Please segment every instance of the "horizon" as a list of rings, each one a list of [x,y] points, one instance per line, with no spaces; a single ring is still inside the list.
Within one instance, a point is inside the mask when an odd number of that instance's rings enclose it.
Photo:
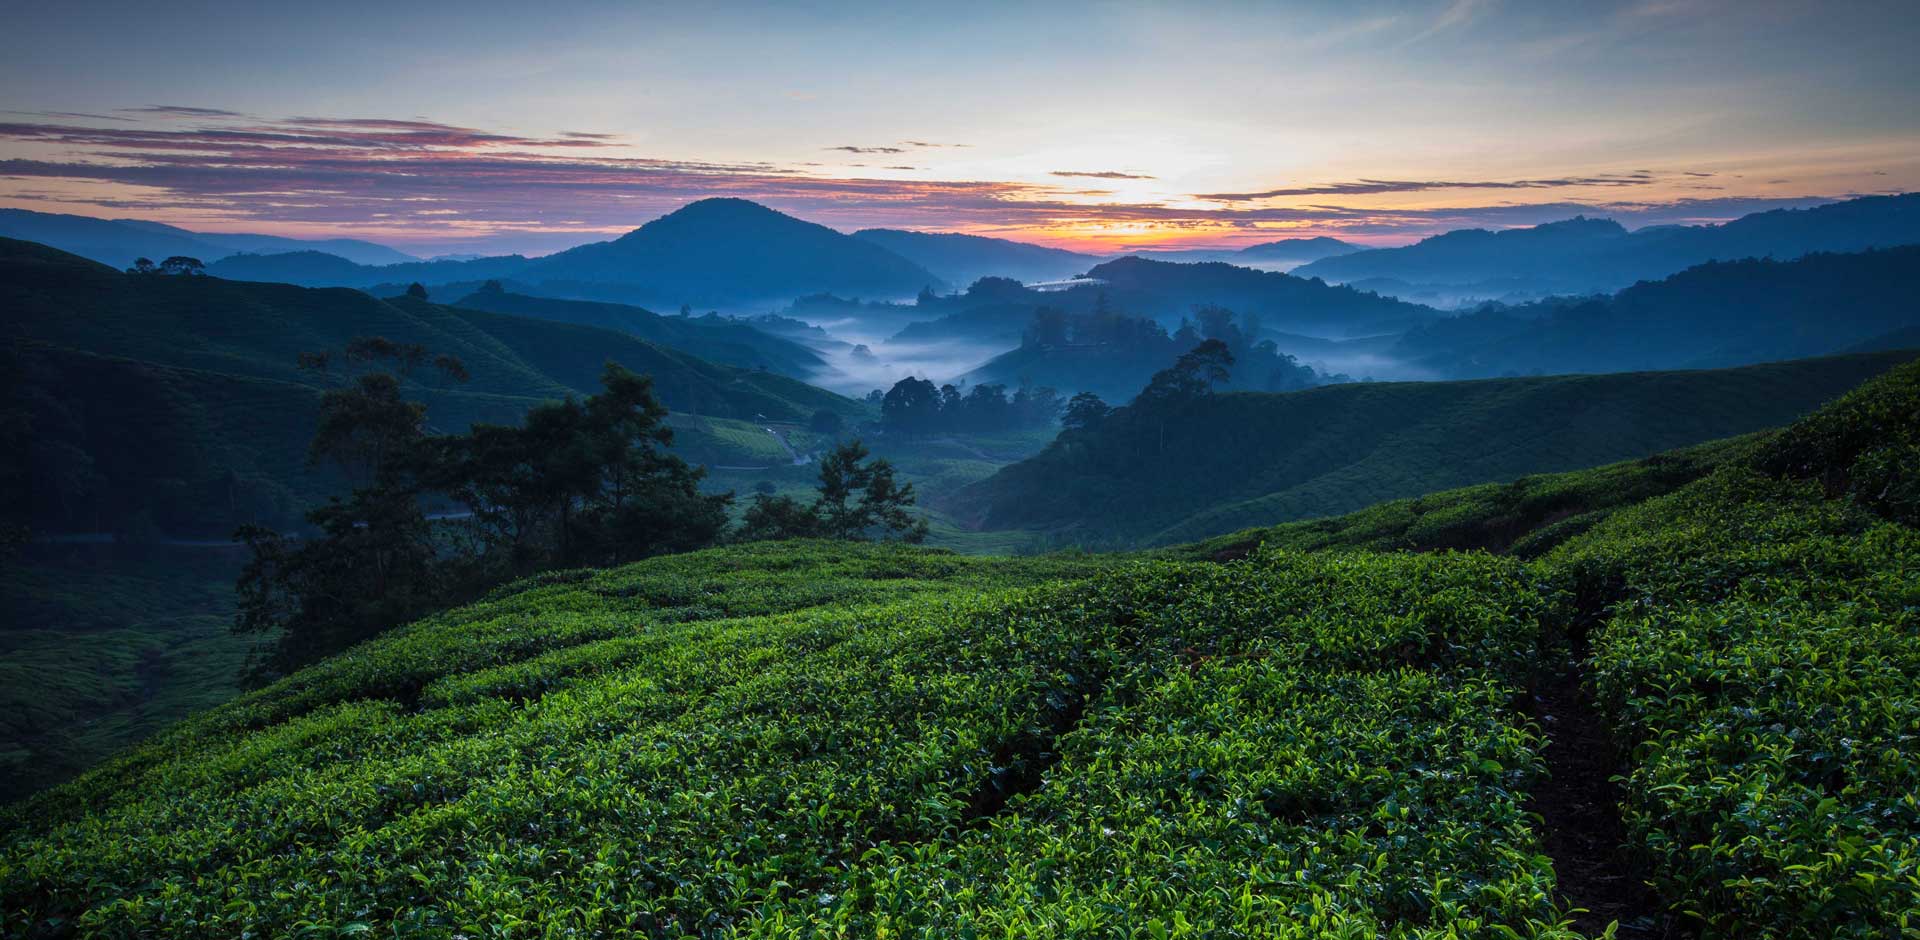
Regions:
[[[1482,0],[1392,3],[1357,12],[1319,3],[1260,10],[1218,5],[1176,11],[1143,4],[989,9],[960,21],[935,5],[774,7],[743,4],[703,15],[666,7],[565,6],[538,20],[504,16],[505,4],[387,10],[354,3],[342,14],[266,9],[220,0],[156,22],[123,2],[78,3],[28,16],[7,40],[0,122],[0,207],[162,222],[197,231],[365,239],[417,254],[543,254],[615,236],[703,197],[738,196],[845,232],[874,227],[984,235],[1102,255],[1154,249],[1234,249],[1277,239],[1327,236],[1378,248],[1457,229],[1521,227],[1588,214],[1635,227],[1722,222],[1757,211],[1920,189],[1920,123],[1901,96],[1920,74],[1907,52],[1920,37],[1920,18],[1902,3],[1864,2],[1825,6],[1646,0],[1569,11]],[[70,63],[115,61],[106,72]]]

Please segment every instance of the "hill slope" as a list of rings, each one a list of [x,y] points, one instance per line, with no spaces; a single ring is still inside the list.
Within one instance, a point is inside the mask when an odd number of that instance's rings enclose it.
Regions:
[[[1193,540],[1251,526],[1343,512],[1444,487],[1509,480],[1525,474],[1587,467],[1786,423],[1840,392],[1915,356],[1911,351],[1835,357],[1722,370],[1424,383],[1362,383],[1283,394],[1233,393],[1203,398],[1165,413],[1125,414],[1094,430],[1064,433],[1049,449],[955,495],[949,508],[987,528],[1070,529],[1087,537],[1131,544]]]
[[[411,283],[434,285],[511,278],[531,262],[518,254],[461,261],[420,261],[375,265],[358,263],[321,250],[303,250],[290,252],[232,255],[208,265],[208,273],[224,279],[292,284],[302,286],[372,288],[382,285],[405,285]]]
[[[1660,278],[1708,261],[1761,257],[1789,259],[1816,252],[1850,252],[1920,243],[1920,193],[1896,196],[1866,197],[1803,210],[1776,210],[1750,215],[1719,226],[1665,226],[1629,233],[1615,221],[1583,218],[1506,231],[1462,230],[1439,235],[1406,247],[1372,250],[1326,259],[1296,269],[1297,275],[1345,283],[1383,278],[1410,285],[1485,285],[1494,293],[1517,290],[1539,293],[1579,294],[1617,290],[1641,280]]]
[[[1086,271],[1101,261],[1095,256],[1004,239],[952,233],[930,233],[885,229],[867,229],[855,232],[854,237],[879,245],[935,274],[951,286],[965,286],[984,276],[998,276],[1029,282],[1065,279]]]
[[[1920,705],[1919,609],[1920,366],[1907,365],[1673,491],[1641,500],[1530,565],[1486,555],[1257,552],[1230,565],[1084,557],[993,561],[881,546],[797,542],[710,551],[597,572],[555,572],[383,637],[189,721],[73,782],[13,809],[0,842],[0,896],[12,932],[158,936],[340,934],[450,935],[489,923],[531,934],[954,936],[1129,936],[1521,936],[1545,940],[1671,932],[1684,917],[1718,934],[1768,939],[1893,936],[1920,911],[1920,888],[1905,873],[1920,831],[1911,803],[1910,717]],[[1641,897],[1607,841],[1584,850],[1567,799],[1594,795],[1660,892]],[[1621,789],[1575,790],[1608,774],[1607,738],[1619,744]],[[1597,701],[1562,694],[1587,678]]]
[[[67,434],[94,468],[122,466],[126,471],[84,488],[91,496],[61,511],[59,501],[39,501],[43,529],[100,531],[137,508],[162,513],[161,527],[224,535],[245,518],[194,518],[200,499],[163,513],[154,486],[173,478],[195,493],[235,472],[268,488],[260,499],[298,505],[327,487],[303,463],[317,397],[329,381],[296,365],[301,352],[342,349],[355,336],[380,336],[462,358],[472,380],[455,386],[424,375],[408,389],[427,403],[435,426],[460,430],[474,421],[511,422],[536,402],[594,391],[603,364],[611,360],[655,377],[656,391],[674,411],[723,419],[803,421],[822,408],[860,419],[867,407],[781,375],[715,364],[623,333],[395,298],[383,301],[349,289],[316,289],[200,278],[128,275],[43,246],[0,240],[0,335],[22,360],[48,427],[73,425]],[[694,460],[711,459],[703,442],[697,434],[680,442]],[[175,455],[181,473],[159,473],[167,454]],[[123,505],[113,494],[140,494],[140,505]]]
[[[1812,254],[1790,261],[1754,260],[1706,263],[1659,281],[1639,283],[1609,298],[1529,305],[1434,321],[1408,333],[1388,352],[1442,376],[1468,377],[1521,373],[1560,373],[1710,367],[1837,353],[1920,324],[1920,245],[1851,254]]]
[[[1216,304],[1240,313],[1257,315],[1272,329],[1333,337],[1367,335],[1397,331],[1437,316],[1432,309],[1274,271],[1262,271],[1221,263],[1181,264],[1137,258],[1124,258],[1094,267],[1087,275],[1105,282],[1105,289],[1124,310],[1166,318],[1188,315],[1195,305]]]
[[[328,239],[310,240],[241,233],[201,233],[159,223],[128,219],[115,220],[14,209],[0,209],[0,237],[38,242],[122,269],[143,255],[156,262],[178,254],[208,262],[240,252],[278,252],[305,251],[328,252],[362,264],[385,264],[417,260],[408,255],[382,245],[354,239]]]
[[[827,368],[820,355],[800,343],[768,334],[740,321],[711,315],[697,318],[686,316],[666,317],[635,306],[530,296],[509,291],[480,290],[451,302],[457,307],[600,328],[628,333],[650,342],[682,350],[712,362],[749,369],[765,369],[802,380]]]

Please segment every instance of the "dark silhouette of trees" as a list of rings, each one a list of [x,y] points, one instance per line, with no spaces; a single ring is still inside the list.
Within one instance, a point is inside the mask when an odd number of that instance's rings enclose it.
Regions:
[[[929,381],[909,376],[899,381],[884,396],[881,403],[882,422],[888,429],[910,434],[927,433],[936,430],[942,405],[939,390]]]
[[[138,257],[125,273],[132,274],[147,275],[156,273],[158,269],[151,259],[144,257]]]
[[[198,259],[187,256],[171,256],[161,262],[158,268],[158,274],[180,276],[200,276],[205,274],[205,265]]]
[[[916,543],[924,540],[929,526],[908,511],[915,501],[913,485],[899,483],[890,462],[878,458],[868,461],[869,450],[857,439],[836,448],[821,461],[818,495],[811,505],[804,505],[790,497],[758,494],[744,516],[740,539],[757,540],[810,537],[861,540],[880,538]]]
[[[1069,430],[1080,430],[1096,428],[1111,414],[1112,410],[1098,395],[1090,392],[1082,392],[1075,395],[1069,402],[1062,417],[1062,427]]]
[[[495,584],[545,568],[611,564],[713,544],[725,529],[731,494],[707,495],[697,489],[704,472],[666,451],[673,438],[649,379],[609,363],[598,395],[536,406],[519,426],[477,425],[466,435],[429,435],[424,404],[406,398],[407,375],[429,356],[419,347],[368,336],[351,342],[344,361],[374,367],[325,392],[309,459],[339,466],[357,482],[351,493],[307,514],[313,535],[299,540],[253,525],[236,533],[253,553],[237,584],[240,602],[236,631],[278,634],[270,655],[254,669],[252,679],[270,678],[429,612],[469,599]],[[464,507],[457,521],[432,522],[425,508],[430,500]],[[462,380],[466,370],[457,358],[442,355],[432,360],[450,380]],[[302,366],[325,373],[333,355],[303,355]]]
[[[987,433],[1052,424],[1064,403],[1053,388],[1024,385],[1010,397],[1004,385],[990,384],[975,386],[964,393],[951,384],[935,388],[930,381],[909,377],[898,382],[882,399],[882,426],[891,431],[913,435],[929,433],[982,432]]]
[[[421,301],[425,301],[429,299],[429,294],[424,285],[418,282],[413,282],[408,287],[405,293],[408,298]]]
[[[1172,366],[1156,373],[1136,402],[1149,408],[1188,401],[1210,393],[1215,385],[1227,382],[1231,376],[1230,370],[1236,360],[1224,341],[1215,339],[1204,341],[1178,358]]]

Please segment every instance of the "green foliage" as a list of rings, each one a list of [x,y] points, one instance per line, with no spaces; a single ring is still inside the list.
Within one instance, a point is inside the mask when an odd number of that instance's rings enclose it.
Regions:
[[[833,449],[820,461],[818,497],[807,507],[790,497],[758,494],[746,513],[739,536],[743,540],[819,537],[858,540],[876,535],[916,544],[926,538],[929,524],[908,511],[915,501],[913,484],[898,484],[891,462],[878,458],[865,463],[870,453],[857,438]]]
[[[1222,560],[1240,557],[1261,546],[1302,551],[1353,549],[1376,551],[1484,550],[1533,559],[1624,508],[1672,491],[1750,453],[1770,432],[1762,432],[1587,470],[1526,476],[1507,484],[1487,484],[1383,503],[1346,515],[1245,530],[1161,551],[1169,557]]]
[[[308,513],[311,537],[292,537],[256,526],[239,530],[253,556],[239,578],[237,631],[278,636],[262,674],[283,673],[514,577],[549,567],[606,564],[711,545],[725,526],[730,494],[707,496],[697,490],[702,473],[664,450],[673,439],[648,378],[608,364],[599,396],[538,405],[521,426],[476,425],[467,435],[425,435],[426,406],[401,399],[398,375],[374,372],[325,395],[311,455],[364,469],[367,484]],[[466,507],[465,521],[443,526],[459,531],[452,541],[437,536],[423,502],[437,493]],[[891,473],[877,485],[867,471],[865,508],[888,501]],[[392,344],[369,340],[350,345],[348,353],[384,348]],[[407,358],[425,360],[427,352],[417,349]]]
[[[1091,428],[1065,432],[1046,450],[956,494],[944,508],[990,529],[1040,529],[1082,536],[1090,544],[1166,545],[1192,541],[1256,526],[1334,515],[1438,490],[1590,467],[1787,424],[1819,405],[1915,355],[1905,352],[1834,357],[1709,371],[1544,377],[1455,382],[1344,384],[1284,394],[1229,393],[1200,396],[1169,395],[1152,409],[1123,409]]]
[[[1230,563],[1077,555],[998,560],[850,541],[756,542],[607,569],[550,571],[396,630],[207,712],[10,811],[0,841],[0,906],[6,935],[191,936],[247,935],[789,937],[1574,937],[1529,801],[1543,785],[1545,733],[1520,706],[1545,653],[1566,640],[1580,656],[1623,760],[1621,816],[1664,904],[1708,935],[1779,939],[1902,936],[1920,912],[1920,539],[1901,508],[1920,391],[1920,364],[1907,363],[1786,431],[1628,464],[1403,502],[1326,527],[1283,527]],[[1533,560],[1470,552],[1291,551],[1281,545],[1438,548],[1485,542]]]
[[[750,936],[1249,935],[1562,936],[1546,860],[1538,854],[1520,801],[1540,770],[1535,731],[1509,707],[1544,608],[1525,569],[1504,561],[1273,555],[1231,568],[1085,559],[990,560],[831,541],[739,547],[649,561],[613,571],[556,573],[381,638],[192,720],[66,786],[20,806],[0,854],[0,896],[13,934],[58,922],[105,935],[337,932]]]
[[[235,696],[253,639],[233,635],[233,585],[242,561],[237,547],[111,544],[31,544],[0,567],[0,702],[0,802],[10,802],[74,775],[122,748],[194,713]]]

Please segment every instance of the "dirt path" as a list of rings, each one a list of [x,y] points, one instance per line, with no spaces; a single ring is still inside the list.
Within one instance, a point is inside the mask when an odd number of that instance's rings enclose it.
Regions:
[[[805,465],[809,460],[795,450],[782,434],[771,427],[763,428],[786,450],[790,457],[793,465]]]
[[[1534,715],[1548,738],[1544,753],[1551,777],[1535,789],[1528,808],[1543,817],[1542,848],[1554,860],[1558,896],[1564,907],[1585,909],[1573,916],[1575,928],[1591,936],[1600,936],[1609,924],[1617,921],[1620,940],[1671,940],[1686,936],[1663,911],[1658,899],[1625,855],[1626,834],[1618,812],[1618,791],[1610,779],[1616,768],[1614,751],[1601,720],[1572,662],[1540,680],[1533,691]]]

